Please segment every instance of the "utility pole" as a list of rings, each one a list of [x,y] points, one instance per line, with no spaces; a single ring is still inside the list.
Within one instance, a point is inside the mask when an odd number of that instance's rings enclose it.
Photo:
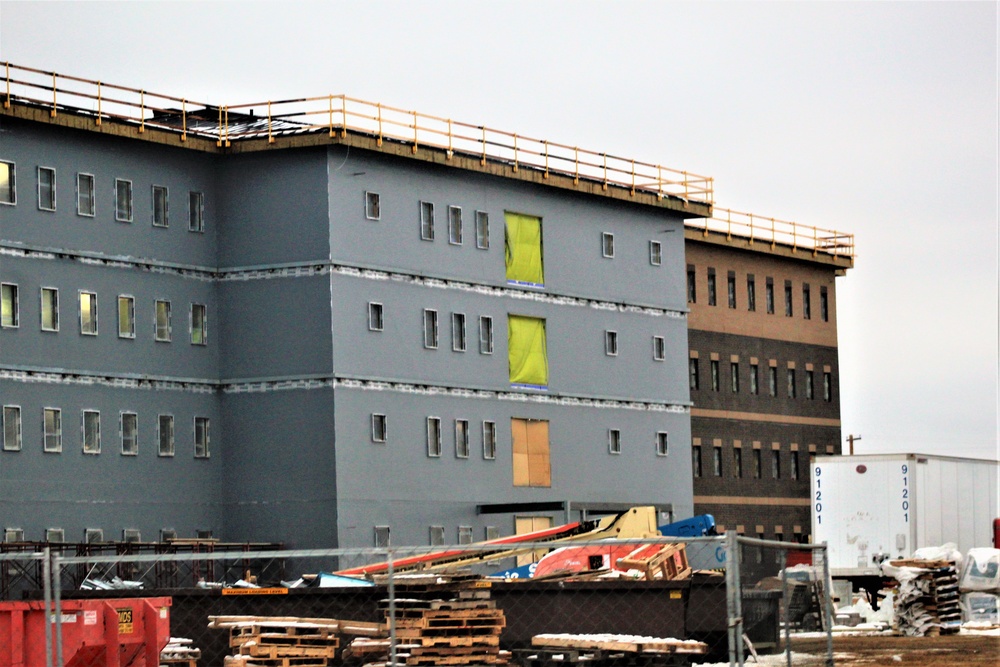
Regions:
[[[861,441],[862,438],[860,434],[856,436],[854,435],[848,435],[846,439],[849,444],[849,451],[850,455],[854,455],[854,443],[857,441]]]

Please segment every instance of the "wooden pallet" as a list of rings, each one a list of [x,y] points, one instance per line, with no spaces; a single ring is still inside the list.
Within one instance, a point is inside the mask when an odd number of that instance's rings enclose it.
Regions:
[[[616,652],[647,653],[679,653],[702,654],[707,652],[707,643],[669,638],[644,637],[628,635],[549,635],[543,634],[532,637],[532,646],[550,648],[595,649]]]
[[[685,544],[653,544],[642,546],[617,561],[617,568],[625,570],[633,569],[643,572],[645,580],[655,580],[659,579],[668,580],[682,579],[690,576],[692,571],[687,560]]]

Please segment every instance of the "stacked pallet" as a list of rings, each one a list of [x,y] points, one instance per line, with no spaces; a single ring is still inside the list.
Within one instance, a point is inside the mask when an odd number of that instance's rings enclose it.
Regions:
[[[474,575],[444,577],[419,575],[398,577],[395,581],[395,601],[383,600],[380,604],[388,625],[394,629],[396,638],[395,664],[391,662],[391,643],[357,639],[345,650],[344,657],[359,659],[372,667],[458,665],[506,665],[510,654],[499,649],[499,636],[505,625],[504,614],[490,597],[489,583]]]
[[[900,583],[895,603],[894,616],[898,631],[909,636],[935,636],[956,633],[961,629],[961,616],[957,568],[954,561],[907,559],[891,561],[890,565],[897,570],[895,576]]]
[[[160,656],[160,663],[161,667],[196,667],[201,656],[201,650],[194,647],[192,639],[170,637],[167,644],[161,651]]]
[[[692,570],[687,560],[686,549],[683,543],[677,544],[654,544],[641,546],[616,562],[619,570],[634,570],[642,573],[642,578],[646,580],[673,580],[691,577]]]
[[[532,637],[532,648],[519,651],[518,661],[527,667],[562,667],[567,664],[585,664],[589,667],[616,667],[626,665],[657,667],[689,664],[691,655],[698,655],[707,653],[707,644],[695,640],[607,634],[542,634]]]
[[[228,629],[230,633],[230,646],[234,654],[226,658],[225,667],[327,667],[336,656],[342,634],[382,637],[386,631],[382,624],[319,618],[237,616],[209,616],[210,628]]]

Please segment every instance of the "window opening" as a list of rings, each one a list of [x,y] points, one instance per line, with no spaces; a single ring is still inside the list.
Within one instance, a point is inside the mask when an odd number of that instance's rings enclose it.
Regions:
[[[77,173],[77,214],[81,216],[92,217],[95,215],[95,180],[93,175],[84,173]]]
[[[617,356],[618,352],[618,335],[616,331],[609,331],[605,331],[605,347],[606,355],[611,356]]]
[[[83,453],[92,454],[100,454],[100,412],[89,410],[82,410]]]
[[[711,360],[710,364],[711,368],[711,373],[712,391],[719,391],[720,383],[719,360]]]
[[[699,360],[696,358],[689,358],[689,388],[692,390],[698,390],[700,385],[699,370]]]
[[[188,230],[192,232],[204,232],[204,196],[202,192],[191,191],[189,194],[189,221]]]
[[[430,546],[443,546],[445,543],[445,530],[443,526],[429,526],[429,542]]]
[[[207,307],[202,304],[191,304],[191,344],[196,345],[207,345]]]
[[[785,314],[788,318],[793,316],[792,289],[791,281],[785,281],[784,289],[785,303]]]
[[[437,417],[428,417],[426,423],[426,434],[427,456],[432,457],[440,457],[441,453],[441,420]]]
[[[781,479],[781,471],[780,450],[772,450],[772,477],[775,479]]]
[[[420,236],[422,240],[430,241],[434,241],[434,205],[430,202],[421,201],[419,204],[420,220]]]
[[[656,266],[660,266],[662,262],[662,248],[660,242],[651,240],[649,243],[649,260],[651,265]]]
[[[762,470],[761,449],[753,449],[753,474],[755,479],[760,479],[762,475]]]
[[[609,454],[617,455],[621,453],[621,434],[619,429],[609,429],[608,434],[608,450]]]
[[[828,293],[826,287],[820,287],[820,300],[821,318],[824,322],[829,321],[829,310]]]
[[[544,319],[512,315],[508,315],[508,337],[509,371],[511,384],[536,388],[547,386],[549,374],[547,358],[546,333],[546,324]]]
[[[770,278],[766,278],[765,294],[766,298],[766,312],[769,314],[774,314],[775,310],[774,290],[773,279],[769,277]]]
[[[463,545],[472,544],[473,540],[473,530],[471,526],[458,526],[458,544]]]
[[[736,289],[736,278],[734,272],[729,272],[727,279],[727,292],[728,306],[731,310],[737,308]]]
[[[6,451],[20,451],[22,448],[22,437],[21,410],[19,406],[5,405],[3,408],[3,449]]]
[[[463,242],[463,231],[462,208],[455,206],[449,206],[449,243],[455,245],[461,245]]]
[[[753,312],[756,310],[756,296],[755,277],[751,274],[747,276],[747,287],[748,311]]]
[[[378,443],[386,443],[387,431],[386,414],[374,413],[371,416],[371,437],[373,442]]]
[[[170,302],[165,300],[157,300],[155,303],[155,341],[168,342],[171,340],[171,309]]]
[[[0,286],[0,326],[7,328],[15,328],[19,326],[19,318],[18,285],[10,283],[2,283]]]
[[[702,477],[702,470],[701,447],[700,445],[692,445],[692,464],[693,476],[698,478]]]
[[[370,192],[365,192],[365,214],[367,219],[372,220],[380,220],[380,197],[378,193]]]
[[[121,455],[133,456],[137,454],[138,436],[138,431],[137,414],[133,412],[123,412],[121,415]]]
[[[656,433],[656,452],[658,456],[667,456],[669,452],[668,432],[661,431]]]
[[[505,212],[505,253],[506,277],[509,283],[537,287],[544,286],[541,218]]]
[[[97,335],[98,331],[98,309],[97,298],[95,293],[81,291],[79,294],[80,310],[80,332],[84,335]]]
[[[769,395],[773,397],[777,397],[777,368],[772,366],[768,368],[769,384]]]
[[[122,295],[118,297],[118,336],[121,338],[135,338],[134,305],[134,297]]]
[[[483,458],[487,460],[494,460],[496,456],[496,424],[492,421],[483,421]]]
[[[210,458],[210,420],[206,417],[194,417],[194,458]]]
[[[175,443],[174,440],[174,417],[171,415],[164,415],[160,414],[158,418],[157,438],[158,442],[158,452],[159,456],[173,456]]]
[[[162,186],[152,185],[152,192],[153,217],[152,224],[157,227],[168,227],[168,191],[166,187]]]
[[[716,293],[716,276],[714,268],[709,268],[707,276],[708,286],[708,306],[716,306],[717,302]]]
[[[605,232],[602,235],[602,256],[606,258],[614,258],[614,234]]]
[[[796,384],[796,374],[794,369],[789,368],[786,372],[787,376],[787,394],[788,398],[796,398],[797,389]]]
[[[486,316],[481,316],[479,322],[479,337],[480,345],[479,349],[481,354],[492,354],[494,350],[493,333],[493,321],[492,317]]]
[[[452,350],[458,352],[465,352],[467,347],[466,336],[466,317],[464,313],[452,313],[452,333]]]
[[[116,179],[115,183],[116,199],[116,206],[115,211],[116,221],[132,223],[133,218],[132,181],[121,179]]]
[[[663,336],[653,336],[653,358],[657,361],[661,361],[665,360],[665,340]]]
[[[43,287],[40,292],[41,310],[41,329],[44,331],[52,331],[54,332],[59,330],[59,318],[58,289]]]
[[[0,204],[11,205],[16,205],[16,168],[14,163],[5,161],[0,161]]]
[[[383,304],[375,302],[368,302],[368,328],[372,331],[383,331]]]
[[[468,420],[460,419],[456,419],[454,423],[455,431],[455,454],[457,458],[469,458],[469,439]]]
[[[476,231],[476,243],[478,249],[489,250],[489,217],[487,212],[483,211],[475,211]]]
[[[814,400],[814,372],[811,370],[805,370],[805,398],[808,400]]]
[[[47,167],[38,167],[37,171],[38,183],[38,209],[46,211],[56,211],[56,174],[55,169]]]
[[[43,452],[62,452],[62,447],[61,410],[56,408],[44,408],[43,413]]]
[[[713,475],[717,477],[722,477],[722,451],[720,446],[715,446],[717,447],[713,447]]]
[[[832,380],[831,373],[827,372],[823,372],[823,381],[824,401],[828,402],[832,402]]]
[[[696,273],[694,265],[688,265],[687,272],[687,299],[688,303],[696,303]]]
[[[757,364],[750,364],[750,393],[756,396],[759,392],[759,368]]]
[[[734,467],[733,474],[735,478],[742,478],[743,474],[742,467],[743,462],[742,459],[742,448],[733,448],[733,463]]]
[[[805,319],[811,319],[811,293],[809,284],[804,284],[803,287],[802,299],[803,317]]]
[[[437,311],[430,309],[423,310],[423,329],[424,347],[428,349],[437,349],[438,345],[438,315]]]
[[[551,477],[549,431],[549,421],[517,418],[511,418],[513,464],[513,486],[551,487]]]
[[[739,374],[739,364],[734,362],[730,364],[731,376],[731,391],[734,393],[739,393],[740,389]]]

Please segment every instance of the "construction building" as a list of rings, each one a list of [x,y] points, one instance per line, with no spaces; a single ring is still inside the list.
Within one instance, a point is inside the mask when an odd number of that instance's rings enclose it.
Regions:
[[[850,265],[852,248],[835,236],[794,225],[793,246],[771,222],[735,232],[758,240],[746,251],[713,219],[711,178],[339,96],[223,107],[9,65],[0,128],[0,288],[0,401],[3,405],[3,448],[0,452],[0,516],[7,541],[156,541],[179,536],[275,542],[303,548],[470,542],[542,527],[584,514],[640,504],[657,506],[664,521],[739,506],[704,487],[690,443],[721,437],[732,458],[732,413],[814,415],[796,402],[778,408],[705,401],[703,387],[691,392],[692,359],[721,355],[791,362],[836,373],[836,339],[807,321],[800,336],[770,335],[763,319],[758,337],[720,325],[691,298],[690,265],[726,272],[754,261],[789,269],[762,273],[781,281],[802,276],[833,313],[833,273]],[[762,442],[793,445],[772,421],[740,417]],[[825,452],[836,426],[794,438],[804,454],[811,443]],[[832,399],[813,408],[824,420],[836,418],[835,378]],[[762,496],[778,487],[748,480],[747,496]],[[795,480],[779,493],[806,495],[809,482]]]

